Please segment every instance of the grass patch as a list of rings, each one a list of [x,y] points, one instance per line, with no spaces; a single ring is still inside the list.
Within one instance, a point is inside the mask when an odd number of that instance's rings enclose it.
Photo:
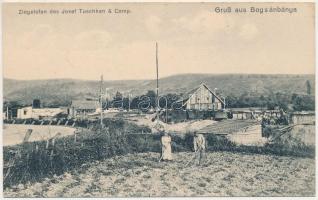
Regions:
[[[93,161],[99,160],[129,153],[154,152],[161,152],[160,135],[147,133],[145,127],[139,127],[130,124],[120,119],[105,119],[104,123],[107,128],[101,129],[96,125],[94,131],[80,133],[77,137],[77,141],[74,143],[74,136],[68,136],[56,139],[54,147],[51,143],[46,149],[46,141],[38,141],[12,146],[3,147],[4,166],[8,165],[13,160],[15,161],[10,168],[4,167],[4,179],[3,183],[5,188],[16,184],[37,181],[49,177],[62,174],[66,171],[76,168],[85,168]],[[246,154],[272,154],[280,156],[297,156],[315,158],[315,148],[311,146],[307,146],[297,141],[292,142],[292,146],[284,140],[279,140],[274,143],[266,145],[262,147],[237,145],[223,137],[211,134],[206,135],[207,145],[207,151],[223,151],[238,152]],[[172,135],[172,152],[193,151],[193,136],[189,133],[185,135]],[[145,164],[131,161],[127,164],[127,168]],[[113,166],[108,166],[109,168],[116,167],[116,163],[112,163]],[[142,131],[137,134],[136,131]]]

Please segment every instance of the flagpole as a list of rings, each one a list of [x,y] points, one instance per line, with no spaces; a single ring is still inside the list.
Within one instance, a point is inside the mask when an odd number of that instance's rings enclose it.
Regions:
[[[159,121],[159,109],[158,111],[159,107],[159,82],[158,77],[159,79],[158,72],[159,74],[158,65],[158,45],[156,41],[156,112],[157,124]]]
[[[103,75],[101,75],[100,88],[100,113],[101,111],[100,116],[101,120],[100,118],[101,129],[103,126],[103,107],[102,103],[103,93]]]

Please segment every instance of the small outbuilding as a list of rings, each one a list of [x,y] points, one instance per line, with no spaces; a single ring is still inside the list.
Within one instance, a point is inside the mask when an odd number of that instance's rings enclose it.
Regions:
[[[65,113],[66,112],[65,109],[61,108],[34,108],[31,106],[27,106],[29,107],[24,107],[17,110],[17,118],[20,119],[36,119],[51,118],[61,113]]]
[[[290,123],[293,124],[310,124],[310,123],[314,124],[315,122],[315,112],[313,111],[303,111],[301,112],[294,112],[290,114]]]
[[[71,104],[69,113],[71,117],[85,117],[90,114],[96,113],[98,110],[100,106],[100,105],[99,101],[95,100],[73,100]]]

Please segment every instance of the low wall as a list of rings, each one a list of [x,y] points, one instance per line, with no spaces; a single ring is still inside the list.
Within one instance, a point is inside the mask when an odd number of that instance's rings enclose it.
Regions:
[[[262,137],[262,130],[261,125],[256,125],[249,127],[245,130],[242,130],[238,132],[230,134],[226,136],[229,140],[235,143],[240,145],[259,146],[263,146],[266,144],[267,140],[266,138]]]
[[[273,138],[277,138],[276,140],[280,142],[284,141],[286,144],[291,143],[302,143],[302,144],[311,146],[315,146],[315,125],[313,124],[309,124],[307,125],[297,125],[290,128],[292,129],[285,133],[280,132],[279,129],[283,129],[289,126],[284,125],[267,125],[267,126],[263,128],[262,133],[263,136],[270,139]]]
[[[160,117],[164,122],[168,116],[168,122],[172,122],[176,123],[183,122],[189,120],[206,119],[210,119],[214,117],[215,115],[215,111],[193,110],[169,110],[167,117],[165,111],[162,113]]]
[[[315,113],[309,113],[305,114],[297,113],[292,113],[290,116],[290,120],[292,124],[296,124],[311,123],[315,122]]]
[[[291,137],[298,139],[302,142],[307,145],[310,145],[315,146],[315,125],[298,125],[294,127],[293,128],[290,132]]]

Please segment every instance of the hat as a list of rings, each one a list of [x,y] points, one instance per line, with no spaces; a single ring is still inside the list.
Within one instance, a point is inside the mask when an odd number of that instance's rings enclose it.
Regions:
[[[164,132],[165,131],[165,127],[158,121],[157,121],[155,126],[154,127],[156,130],[160,132]]]

